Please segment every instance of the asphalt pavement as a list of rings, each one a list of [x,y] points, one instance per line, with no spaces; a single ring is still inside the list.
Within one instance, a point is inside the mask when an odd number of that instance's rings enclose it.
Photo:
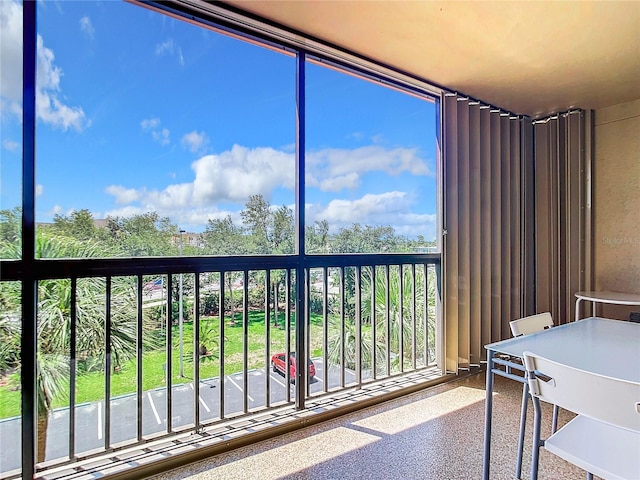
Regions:
[[[104,400],[78,405],[75,409],[75,449],[77,454],[103,448],[105,444],[105,415]],[[270,403],[274,404],[285,400],[287,387],[293,400],[295,393],[295,385],[286,385],[286,379],[278,373],[261,369],[248,371],[248,408],[253,409],[266,405],[266,375],[270,376]],[[137,403],[135,393],[110,399],[111,416],[110,445],[137,438]],[[142,424],[143,436],[167,431],[167,388],[160,388],[143,392],[142,407]],[[0,420],[0,474],[20,467],[21,438],[20,417]],[[50,416],[47,439],[46,461],[66,457],[69,453],[69,408],[61,408],[53,411]],[[171,429],[194,424],[194,408],[195,390],[193,382],[172,386],[172,406]],[[201,423],[219,417],[220,381],[217,377],[200,381],[199,402]],[[243,411],[243,373],[225,376],[224,386],[225,392],[225,416]],[[310,394],[324,391],[322,359],[314,359],[317,374],[310,383]],[[330,368],[328,374],[330,388],[339,385],[339,369]],[[350,378],[346,378],[347,383],[353,381],[353,373],[346,371]]]

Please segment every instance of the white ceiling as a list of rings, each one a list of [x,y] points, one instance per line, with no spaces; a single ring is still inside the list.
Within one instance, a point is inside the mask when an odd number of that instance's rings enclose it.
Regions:
[[[576,107],[596,109],[640,98],[640,1],[578,1],[568,2],[546,1],[412,1],[398,0],[376,1],[232,0],[225,3],[379,62],[417,76],[437,85],[460,92],[511,111],[536,117]]]

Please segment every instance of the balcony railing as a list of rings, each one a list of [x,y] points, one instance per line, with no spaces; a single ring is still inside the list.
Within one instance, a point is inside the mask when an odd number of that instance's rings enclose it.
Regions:
[[[289,405],[303,410],[306,400],[434,366],[439,349],[438,336],[440,257],[436,254],[307,256],[302,266],[297,256],[117,259],[97,260],[36,260],[38,337],[37,348],[37,375],[32,378],[38,396],[33,412],[21,412],[37,418],[36,455],[39,471],[185,432],[202,433],[226,422]],[[1,420],[1,477],[20,475],[20,447],[13,439],[20,435],[20,413]],[[17,261],[5,271],[3,288],[19,290],[20,267]],[[19,329],[20,318],[3,312],[3,324]],[[2,386],[7,401],[20,394]],[[275,356],[285,359],[296,358],[281,365]]]

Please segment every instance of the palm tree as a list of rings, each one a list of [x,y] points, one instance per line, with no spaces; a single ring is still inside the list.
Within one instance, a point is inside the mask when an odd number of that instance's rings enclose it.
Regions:
[[[393,268],[389,268],[389,280],[388,284],[381,268],[376,269],[375,285],[372,302],[372,271],[370,267],[362,267],[361,318],[355,319],[349,314],[345,320],[345,334],[344,338],[345,362],[348,368],[355,368],[355,353],[358,339],[356,337],[356,321],[360,321],[363,325],[370,325],[375,312],[375,328],[376,338],[373,342],[373,329],[362,330],[362,337],[360,341],[362,366],[371,365],[374,348],[377,368],[381,373],[384,367],[386,355],[392,355],[392,367],[399,368],[401,362],[408,364],[411,360],[413,342],[422,347],[427,335],[428,345],[428,358],[424,360],[425,364],[435,357],[435,273],[427,270],[428,281],[426,297],[424,287],[425,269],[416,269],[415,284],[412,283],[412,279],[408,269]],[[330,321],[330,333],[328,357],[332,363],[339,363],[341,352],[341,327],[335,311]],[[411,311],[414,288],[416,298],[415,319],[416,327],[414,340],[413,322]],[[425,327],[425,305],[427,308],[429,320]],[[402,312],[400,302],[400,284],[402,280]],[[403,358],[400,357],[400,345],[402,341]],[[391,351],[387,352],[387,334]],[[387,328],[387,295],[389,322]],[[415,354],[420,355],[421,349]]]
[[[36,365],[37,418],[38,430],[37,462],[45,461],[47,425],[52,403],[56,400],[64,400],[69,388],[69,353],[72,322],[71,311],[72,296],[71,279],[46,279],[38,282],[38,314],[37,321],[38,341]],[[76,357],[84,363],[85,369],[91,369],[99,366],[106,369],[106,280],[102,278],[81,278],[76,281]],[[110,297],[111,305],[110,349],[114,368],[136,356],[137,325],[135,289],[131,288],[133,280],[119,277],[111,285]],[[18,282],[2,282],[0,290],[0,303],[3,307],[0,316],[0,339],[4,347],[0,349],[0,372],[20,368],[19,355],[20,336],[19,325],[21,302],[21,290]],[[49,235],[39,230],[36,240],[36,258],[81,258],[105,256],[109,254],[100,243]],[[0,249],[4,255],[14,255],[5,258],[19,258],[20,244],[0,244]]]

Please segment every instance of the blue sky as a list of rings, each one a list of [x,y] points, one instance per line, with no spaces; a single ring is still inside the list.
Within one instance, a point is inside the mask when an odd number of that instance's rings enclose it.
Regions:
[[[230,215],[239,223],[239,213],[250,194],[262,194],[275,206],[293,206],[295,179],[295,58],[211,31],[121,1],[60,1],[40,3],[38,8],[37,169],[37,220],[47,222],[56,215],[87,207],[96,218],[156,211],[188,231],[202,231],[209,219]],[[333,232],[355,223],[393,226],[399,234],[434,239],[436,220],[436,111],[433,103],[310,63],[307,67],[307,221],[327,219]],[[1,209],[20,204],[21,116],[21,6],[12,0],[0,1],[2,64],[1,100]]]

